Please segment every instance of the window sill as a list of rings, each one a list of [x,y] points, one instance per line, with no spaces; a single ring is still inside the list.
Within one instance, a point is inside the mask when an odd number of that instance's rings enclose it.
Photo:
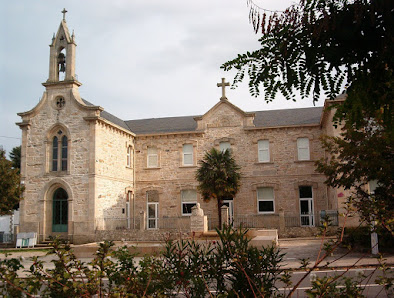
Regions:
[[[269,161],[271,162],[256,162],[255,165],[272,165],[275,163],[273,162]]]
[[[194,165],[183,165],[179,166],[179,168],[195,168],[198,166]]]
[[[133,167],[129,166],[124,167],[127,169],[133,169]]]
[[[273,212],[258,212],[257,215],[275,215],[276,214],[274,210]]]
[[[312,163],[313,162],[314,164],[315,160],[296,160],[293,162],[298,163]]]
[[[144,170],[157,170],[161,169],[161,167],[145,167]]]
[[[70,172],[68,171],[50,171],[46,173],[45,176],[53,176],[60,177],[70,175]]]

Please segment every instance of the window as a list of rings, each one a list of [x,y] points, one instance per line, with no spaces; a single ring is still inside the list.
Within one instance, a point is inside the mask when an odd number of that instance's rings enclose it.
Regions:
[[[67,136],[63,136],[62,139],[62,145],[61,162],[61,170],[63,171],[67,171],[67,164],[68,146],[68,140]]]
[[[372,194],[374,194],[376,189],[378,186],[378,181],[376,180],[371,180],[373,181],[369,181],[368,184],[369,193]]]
[[[272,187],[262,187],[257,189],[258,210],[258,213],[274,213],[275,209],[274,198],[274,192]]]
[[[183,164],[184,166],[188,166],[193,165],[193,145],[191,144],[184,144],[183,147]]]
[[[158,157],[157,148],[155,147],[148,147],[147,152],[147,167],[149,168],[153,168],[158,167]]]
[[[270,162],[269,142],[268,140],[267,140],[259,140],[258,143],[258,161],[261,162]]]
[[[220,142],[219,145],[220,151],[223,152],[227,150],[229,150],[230,152],[231,148],[230,142]]]
[[[68,137],[64,134],[62,130],[57,131],[57,136],[54,136],[52,140],[52,163],[51,170],[54,171],[67,171],[68,167]]]
[[[52,171],[57,171],[58,167],[58,139],[56,136],[53,138],[52,147]]]
[[[132,163],[132,148],[133,147],[129,146],[127,148],[127,167],[131,167]]]
[[[298,138],[297,141],[298,156],[298,160],[310,160],[309,140],[308,138],[307,138]]]
[[[182,214],[183,216],[187,216],[192,214],[192,210],[190,209],[196,205],[197,201],[197,194],[196,190],[182,190],[181,193],[181,200]]]

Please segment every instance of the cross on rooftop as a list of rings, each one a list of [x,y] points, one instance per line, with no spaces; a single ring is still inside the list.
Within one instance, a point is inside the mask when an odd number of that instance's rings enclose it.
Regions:
[[[65,20],[65,15],[67,12],[68,11],[64,8],[61,12],[63,13],[63,20]]]
[[[223,100],[221,99],[227,99],[225,93],[225,88],[226,86],[230,86],[231,85],[227,82],[225,82],[225,78],[222,78],[222,82],[221,83],[217,83],[217,87],[222,87],[222,97],[219,99]]]

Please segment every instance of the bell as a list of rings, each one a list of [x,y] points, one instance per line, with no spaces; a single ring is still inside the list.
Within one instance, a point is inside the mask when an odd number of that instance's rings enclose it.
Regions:
[[[62,63],[60,65],[60,70],[58,71],[62,72],[65,72],[65,65],[66,64]]]

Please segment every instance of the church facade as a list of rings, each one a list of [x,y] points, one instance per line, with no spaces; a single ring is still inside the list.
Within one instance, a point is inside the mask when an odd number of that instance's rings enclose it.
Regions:
[[[22,181],[25,185],[24,199],[20,205],[20,232],[37,232],[41,241],[52,235],[67,237],[76,243],[98,240],[103,237],[103,231],[122,231],[122,236],[138,237],[187,226],[193,205],[199,202],[213,228],[217,219],[217,207],[214,201],[204,202],[197,190],[195,175],[199,160],[213,147],[223,150],[230,149],[241,170],[241,187],[236,197],[225,200],[231,222],[245,223],[251,227],[279,228],[281,217],[286,226],[309,229],[318,225],[319,215],[323,212],[338,210],[338,190],[328,188],[324,183],[325,177],[315,171],[314,161],[326,156],[318,138],[323,134],[336,135],[339,131],[332,126],[332,111],[321,107],[287,110],[244,112],[226,99],[224,79],[220,85],[224,90],[219,102],[203,115],[135,120],[122,120],[80,97],[78,89],[81,85],[75,77],[75,37],[69,33],[64,17],[50,46],[49,78],[44,84],[45,90],[39,103],[32,110],[18,114],[22,119],[18,124],[22,131]]]

